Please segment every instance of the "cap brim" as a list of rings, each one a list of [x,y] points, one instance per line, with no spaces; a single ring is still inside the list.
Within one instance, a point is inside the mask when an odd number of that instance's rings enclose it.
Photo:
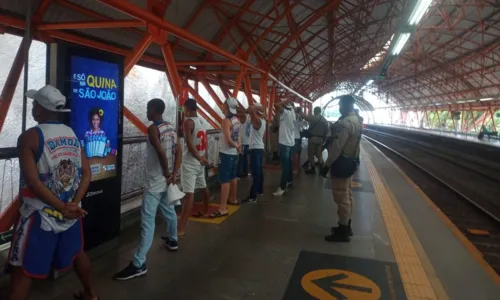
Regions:
[[[235,108],[229,108],[229,110],[232,114],[236,114],[237,113],[237,109]]]
[[[31,99],[35,99],[35,95],[37,94],[38,90],[30,89],[32,90],[28,90],[25,94],[26,97]]]

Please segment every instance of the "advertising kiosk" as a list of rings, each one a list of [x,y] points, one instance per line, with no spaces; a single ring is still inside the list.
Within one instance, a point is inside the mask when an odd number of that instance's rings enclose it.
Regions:
[[[75,45],[60,43],[49,44],[47,67],[47,82],[61,90],[67,98],[67,105],[71,110],[65,121],[75,132],[89,161],[92,176],[88,191],[82,202],[82,206],[88,213],[83,222],[84,228],[85,250],[106,251],[117,244],[120,227],[120,207],[123,129],[123,98],[124,88],[123,57]]]

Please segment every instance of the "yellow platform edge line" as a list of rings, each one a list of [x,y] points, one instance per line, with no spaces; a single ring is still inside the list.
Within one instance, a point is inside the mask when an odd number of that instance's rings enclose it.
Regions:
[[[455,225],[435,203],[420,188],[416,183],[412,181],[409,177],[398,165],[379,150],[375,148],[378,151],[389,161],[405,180],[406,182],[412,186],[433,210],[436,214],[468,251],[474,258],[477,262],[497,285],[500,285],[500,276],[484,259],[483,255],[462,232]]]
[[[425,271],[421,261],[406,229],[392,198],[370,158],[363,156],[363,160],[369,174],[386,228],[387,230],[393,251],[400,273],[406,295],[409,300],[420,299],[430,299],[428,300],[438,299],[431,283]]]

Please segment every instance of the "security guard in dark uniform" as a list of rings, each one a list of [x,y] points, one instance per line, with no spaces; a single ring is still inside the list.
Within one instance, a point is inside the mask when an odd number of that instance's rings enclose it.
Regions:
[[[338,207],[338,227],[334,227],[331,234],[325,237],[325,241],[330,241],[349,242],[352,235],[351,224],[351,212],[353,197],[352,191],[350,187],[352,176],[357,171],[360,147],[361,131],[362,126],[354,112],[354,98],[350,95],[345,95],[340,98],[339,105],[339,110],[342,116],[332,127],[332,141],[328,150],[328,158],[322,170],[322,175],[326,177],[328,171],[331,174],[333,197]]]

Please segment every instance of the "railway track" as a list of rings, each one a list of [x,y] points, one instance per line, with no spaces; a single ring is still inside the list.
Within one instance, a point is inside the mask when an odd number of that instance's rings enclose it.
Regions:
[[[435,203],[478,249],[484,255],[484,259],[500,274],[500,181],[493,170],[477,170],[486,167],[477,165],[474,169],[474,164],[469,161],[461,161],[441,152],[434,152],[429,148],[421,146],[417,143],[410,143],[395,136],[370,130],[364,133],[365,138],[395,162]]]

